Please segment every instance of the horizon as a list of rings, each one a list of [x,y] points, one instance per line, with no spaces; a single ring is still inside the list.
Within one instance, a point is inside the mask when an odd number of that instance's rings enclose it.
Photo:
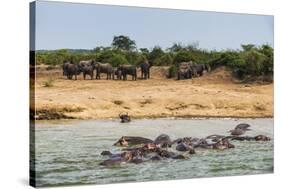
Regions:
[[[274,48],[273,35],[274,17],[269,15],[260,15],[229,13],[224,13],[205,11],[199,11],[136,7],[109,5],[58,2],[40,1],[36,1],[36,51],[45,50],[58,50],[62,49],[85,50],[91,50],[99,46],[110,47],[114,36],[123,35],[127,36],[136,42],[137,49],[144,48],[151,49],[158,46],[165,50],[170,47],[175,43],[179,43],[186,45],[198,43],[198,48],[210,51],[235,50],[241,50],[241,45],[246,44],[252,44],[259,46],[266,44]]]

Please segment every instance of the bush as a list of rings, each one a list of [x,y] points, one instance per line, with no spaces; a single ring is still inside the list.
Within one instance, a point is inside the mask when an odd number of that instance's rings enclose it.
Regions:
[[[181,51],[177,52],[174,59],[174,63],[177,65],[179,63],[183,62],[194,61],[194,57],[193,57],[191,52],[185,51]]]
[[[167,77],[169,78],[173,78],[176,77],[177,73],[177,66],[175,65],[171,65],[173,66],[169,66],[171,67],[169,68]]]
[[[113,55],[110,60],[109,62],[110,62],[113,67],[117,67],[122,64],[128,64],[128,62],[126,58],[124,58],[126,57],[120,54],[113,54]]]

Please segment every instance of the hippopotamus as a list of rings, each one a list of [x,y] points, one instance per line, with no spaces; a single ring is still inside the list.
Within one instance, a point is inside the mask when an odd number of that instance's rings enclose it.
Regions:
[[[181,143],[180,143],[176,146],[176,150],[179,151],[189,151],[193,149],[194,149],[192,145],[193,144],[187,144],[183,142]]]
[[[174,152],[170,152],[166,150],[162,150],[158,152],[158,155],[161,157],[165,158],[178,159],[186,159],[186,157],[181,154],[175,154]]]
[[[123,114],[121,114],[120,112],[119,117],[121,120],[120,122],[123,123],[127,123],[131,121],[131,119],[129,115],[127,114],[129,113]]]
[[[246,141],[269,141],[271,140],[270,137],[268,137],[264,135],[258,135],[254,137],[246,136],[240,136],[231,138],[231,140]]]
[[[264,135],[259,135],[255,137],[254,137],[256,141],[270,141],[271,139],[271,138]]]
[[[216,143],[211,140],[213,139],[209,139],[203,138],[201,140],[200,138],[197,142],[193,143],[193,147],[196,148],[201,148],[210,149],[214,147],[212,145]]]
[[[150,160],[155,161],[157,161],[162,160],[161,155],[160,157],[157,153],[157,155],[154,155],[154,156],[150,158]]]
[[[251,129],[242,129],[238,128],[236,129],[228,131],[232,134],[231,135],[235,136],[239,136],[245,134],[246,131]]]
[[[234,148],[235,146],[228,141],[229,140],[225,138],[218,141],[218,142],[212,145],[213,147],[213,149],[223,149]]]
[[[211,139],[211,141],[216,142],[217,142],[223,138],[225,138],[225,136],[221,135],[213,134],[215,135],[210,135],[205,138],[207,139]]]
[[[110,159],[108,159],[100,163],[100,165],[108,166],[121,165],[119,164],[128,162],[133,159],[133,153],[131,152],[122,152],[124,153],[116,154],[112,154],[110,155]]]
[[[137,155],[139,155],[138,152],[134,151],[127,151],[129,152],[125,152],[118,154],[112,154],[110,155],[110,159],[108,159],[100,163],[99,165],[108,166],[121,165],[119,164],[126,163],[134,163],[136,164],[141,163],[144,161]]]
[[[246,130],[251,126],[249,124],[245,123],[241,123],[239,124],[234,128],[237,129],[241,129]]]
[[[154,141],[155,144],[160,146],[161,147],[171,147],[172,143],[172,142],[169,136],[165,134],[162,134],[158,136]]]
[[[113,144],[116,146],[125,146],[138,145],[143,144],[152,143],[154,142],[150,139],[141,137],[131,136],[123,136],[115,143]]]

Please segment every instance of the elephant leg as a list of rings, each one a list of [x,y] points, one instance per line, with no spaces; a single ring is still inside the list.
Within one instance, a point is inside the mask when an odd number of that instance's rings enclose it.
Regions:
[[[84,72],[83,75],[84,81],[86,78],[86,74]]]

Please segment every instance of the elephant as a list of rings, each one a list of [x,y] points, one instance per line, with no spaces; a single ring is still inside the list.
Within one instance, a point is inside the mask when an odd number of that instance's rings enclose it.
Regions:
[[[140,64],[141,72],[141,78],[144,79],[149,79],[150,77],[150,68],[151,66],[148,61],[145,61]]]
[[[85,66],[81,68],[82,73],[83,71],[83,77],[85,81],[87,75],[88,75],[92,78],[90,79],[93,80],[94,74],[94,69],[92,65],[85,65]]]
[[[100,74],[103,73],[107,74],[107,80],[110,79],[112,79],[113,68],[111,64],[107,63],[102,63],[96,62],[92,65],[94,65],[94,69],[96,69],[96,79],[100,79]]]
[[[64,68],[64,73],[67,77],[68,79],[72,79],[74,74],[75,77],[75,80],[77,80],[77,74],[78,76],[81,72],[81,70],[77,64],[72,64],[74,63],[69,64],[67,63],[65,64],[63,70]]]
[[[63,76],[66,76],[67,75],[66,71],[66,67],[67,69],[68,65],[73,64],[71,61],[66,61],[66,59],[63,63],[62,67],[63,71]]]
[[[82,60],[77,64],[81,67],[88,66],[92,65],[93,67],[95,63],[95,61],[91,59],[92,60]]]
[[[206,71],[204,70],[208,71],[208,69],[206,65],[204,64],[194,64],[193,63],[192,68],[196,73],[197,76],[202,76],[204,71]]]
[[[91,78],[92,80],[94,76],[94,65],[95,61],[93,60],[83,60],[79,62],[78,65],[81,71],[82,73],[83,71],[83,77],[85,81],[87,75],[89,75]]]
[[[205,68],[206,71],[209,72],[211,71],[211,66],[208,64],[204,64]]]
[[[127,75],[131,75],[132,76],[132,80],[137,80],[137,70],[135,65],[125,64],[121,65],[119,65],[118,69],[121,70],[122,74],[123,80],[127,80]]]
[[[113,72],[112,76],[114,80],[116,75],[117,79],[117,80],[121,80],[122,78],[122,73],[121,69],[115,68],[113,68]]]
[[[191,79],[193,75],[193,71],[192,69],[191,62],[183,62],[179,64],[178,69],[178,80],[185,79]]]

